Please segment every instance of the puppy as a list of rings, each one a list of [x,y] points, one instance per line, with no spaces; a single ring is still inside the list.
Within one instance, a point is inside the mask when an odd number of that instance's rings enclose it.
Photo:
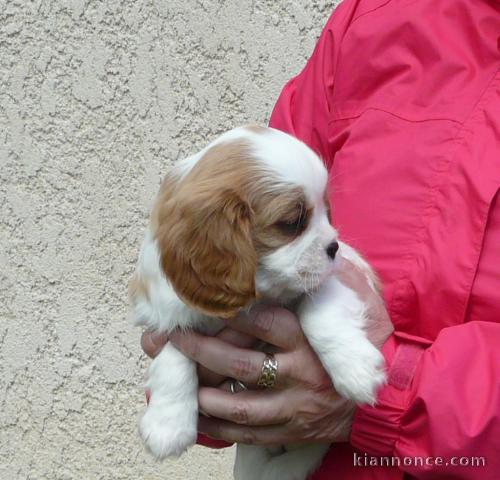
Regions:
[[[338,280],[334,271],[339,267],[339,255],[349,259],[364,271],[371,286],[375,290],[374,276],[369,266],[351,247],[339,241],[337,233],[330,223],[327,193],[327,172],[318,156],[307,146],[291,136],[274,129],[251,126],[237,128],[222,135],[198,153],[177,164],[164,180],[152,211],[150,223],[141,247],[136,271],[130,283],[130,295],[135,323],[162,332],[192,328],[207,334],[215,334],[222,326],[221,318],[231,318],[257,301],[272,301],[295,310],[306,337],[330,376],[336,391],[341,395],[358,403],[373,403],[377,389],[385,380],[382,354],[368,341],[365,329],[366,306],[356,293]],[[198,409],[197,398],[198,383],[195,363],[168,342],[150,366],[147,387],[151,393],[149,405],[140,423],[140,432],[149,450],[158,458],[178,456],[196,442]],[[276,449],[239,445],[234,477],[239,480],[276,480],[305,479],[319,464],[329,446],[317,445]]]

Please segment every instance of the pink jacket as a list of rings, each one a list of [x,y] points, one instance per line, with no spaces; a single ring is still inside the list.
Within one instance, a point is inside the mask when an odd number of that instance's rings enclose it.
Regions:
[[[500,479],[500,201],[497,194],[500,184],[500,1],[492,0],[345,0],[333,13],[305,69],[285,86],[271,118],[271,125],[299,137],[319,153],[329,168],[334,222],[344,240],[364,254],[378,272],[385,286],[385,298],[396,332],[383,347],[389,371],[389,384],[380,392],[376,408],[358,408],[349,444],[334,445],[313,480],[342,479]],[[397,466],[371,466],[386,461]],[[399,459],[381,459],[377,457],[396,455]]]

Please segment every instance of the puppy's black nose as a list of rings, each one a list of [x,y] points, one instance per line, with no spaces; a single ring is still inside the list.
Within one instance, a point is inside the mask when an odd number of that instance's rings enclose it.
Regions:
[[[330,243],[327,248],[326,251],[327,255],[333,260],[339,248],[339,246],[338,242],[334,241],[335,242]]]

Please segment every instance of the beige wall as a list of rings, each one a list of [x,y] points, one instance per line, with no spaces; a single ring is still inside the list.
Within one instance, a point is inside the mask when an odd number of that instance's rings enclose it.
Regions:
[[[148,362],[139,349],[139,332],[127,322],[126,283],[132,271],[149,208],[163,172],[172,163],[200,147],[220,131],[249,122],[265,122],[284,82],[302,68],[336,0],[151,0],[145,1],[43,0],[0,0],[0,479],[230,479],[233,451],[211,451],[197,447],[179,461],[157,464],[144,452],[137,435],[137,420],[144,403],[141,381]]]

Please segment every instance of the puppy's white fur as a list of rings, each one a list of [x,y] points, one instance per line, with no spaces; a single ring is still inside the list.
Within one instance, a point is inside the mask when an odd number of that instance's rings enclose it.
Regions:
[[[373,403],[377,388],[384,382],[383,357],[367,338],[365,330],[366,307],[356,293],[337,279],[335,275],[339,256],[348,258],[364,270],[371,285],[375,289],[370,267],[352,248],[341,242],[336,261],[332,261],[325,253],[327,246],[338,238],[335,229],[330,225],[324,200],[328,175],[321,161],[306,145],[279,131],[268,129],[264,133],[245,128],[239,128],[224,134],[197,154],[186,159],[175,167],[174,175],[181,181],[212,146],[242,138],[251,145],[253,155],[285,189],[289,185],[300,186],[314,209],[308,228],[295,240],[260,258],[256,278],[256,290],[288,307],[300,300],[296,309],[303,331],[329,374],[338,393],[359,403]],[[195,442],[198,410],[197,399],[198,386],[195,363],[176,350],[170,343],[151,363],[147,385],[151,392],[151,400],[140,424],[140,432],[150,451],[159,458],[179,455]],[[148,229],[141,247],[136,273],[145,283],[146,291],[134,299],[133,314],[135,323],[160,331],[169,332],[176,328],[191,328],[212,335],[221,328],[221,321],[190,309],[177,295],[162,271],[158,246],[153,234]],[[310,445],[285,451],[252,446],[239,445],[234,476],[238,480],[279,480],[304,479],[319,465],[328,445]]]

